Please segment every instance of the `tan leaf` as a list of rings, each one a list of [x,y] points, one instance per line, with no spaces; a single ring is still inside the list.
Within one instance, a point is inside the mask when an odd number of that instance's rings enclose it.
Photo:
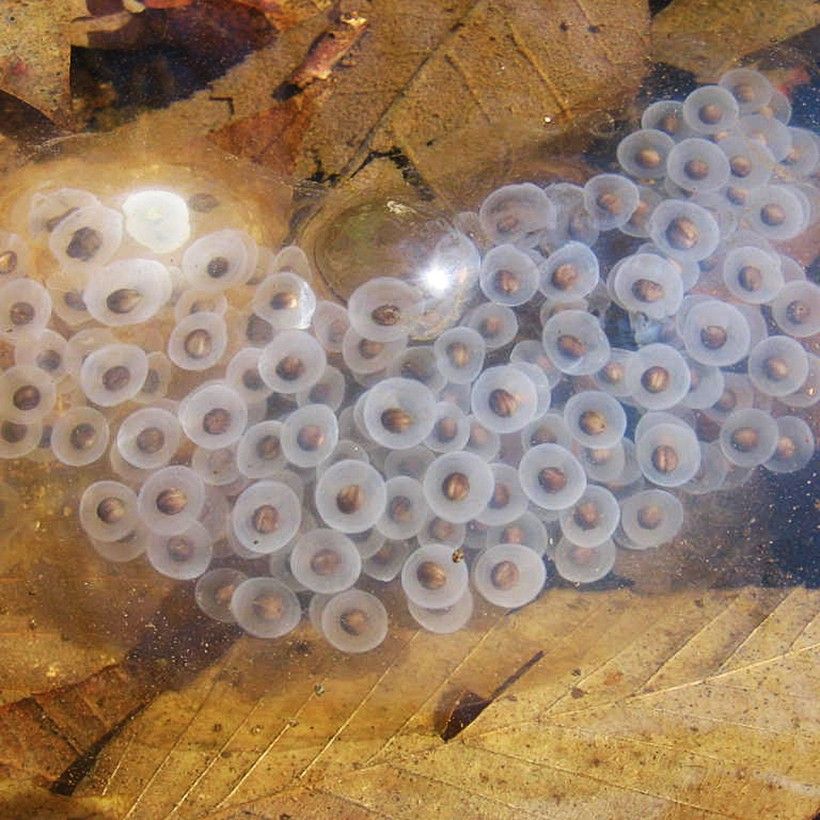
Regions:
[[[291,815],[297,805],[309,816],[531,816],[626,815],[639,811],[666,818],[712,813],[748,816],[806,817],[818,791],[811,763],[819,751],[816,656],[820,638],[820,592],[733,585],[748,575],[753,544],[767,541],[760,486],[752,484],[728,501],[700,505],[683,538],[667,548],[618,560],[617,575],[634,583],[633,589],[585,590],[551,587],[536,603],[510,614],[479,605],[469,628],[448,637],[425,633],[410,620],[395,582],[382,592],[393,621],[384,645],[361,657],[332,651],[306,623],[281,642],[256,641],[196,616],[189,585],[180,585],[145,622],[134,649],[83,680],[16,700],[0,708],[0,770],[6,774],[0,797],[22,815],[60,816],[50,791],[68,795],[63,811],[117,817]],[[96,596],[95,561],[82,560],[74,519],[58,516],[65,476],[32,480],[24,517],[34,522],[11,562],[21,579],[42,578],[41,618],[67,619],[75,609],[98,616],[71,636],[72,645],[81,644],[82,629],[99,634],[104,604],[75,598],[81,586]],[[42,556],[50,552],[36,522],[49,516],[54,565],[75,573],[64,587]],[[98,585],[111,605],[131,599],[110,577]]]
[[[91,480],[84,474],[61,466],[8,466],[3,478],[14,481],[21,492],[20,529],[0,547],[0,584],[3,600],[0,610],[0,705],[76,682],[121,659],[158,608],[170,585],[159,580],[148,566],[137,564],[105,564],[94,554],[81,531],[75,515],[76,495],[69,473],[76,483]]]
[[[274,0],[224,0],[226,5],[234,3],[252,8],[263,13],[275,28],[282,30],[289,28],[329,7],[331,0]],[[199,0],[142,0],[144,7],[151,9],[180,9],[193,5]]]
[[[532,817],[623,816],[641,813],[663,818],[717,815],[808,817],[820,794],[815,765],[820,748],[816,699],[820,592],[745,588],[644,596],[625,590],[594,593],[555,588],[518,613],[482,612],[467,630],[448,637],[417,631],[399,611],[387,642],[368,657],[344,656],[328,650],[305,628],[288,641],[268,644],[242,638],[220,662],[181,691],[164,693],[103,751],[95,769],[75,794],[111,797],[123,817],[277,816],[296,812],[308,816],[471,816]],[[441,738],[441,717],[465,690],[486,698],[486,707],[448,743]]]
[[[0,18],[0,90],[17,98],[40,111],[58,124],[66,125],[70,119],[70,96],[69,77],[71,41],[68,32],[71,22],[89,14],[84,0],[68,0],[56,3],[45,0],[6,0]]]
[[[448,202],[463,195],[476,171],[487,165],[509,164],[502,156],[513,144],[540,145],[563,132],[567,121],[583,120],[593,109],[616,107],[633,93],[642,75],[646,44],[646,10],[642,2],[603,2],[589,8],[569,0],[553,3],[465,0],[447,5],[429,0],[414,4],[411,14],[386,2],[376,3],[361,12],[362,41],[352,45],[330,77],[310,87],[311,94],[298,95],[307,68],[316,57],[317,40],[301,65],[279,83],[294,85],[292,96],[225,128],[213,137],[224,147],[276,168],[291,169],[298,178],[330,178],[350,176],[375,154],[389,154],[410,165],[430,189]],[[301,118],[295,141],[289,127],[296,109]],[[348,46],[335,34],[334,45],[340,51]],[[312,76],[326,78],[327,71]]]
[[[693,72],[700,82],[714,82],[719,74],[743,56],[765,48],[808,30],[820,23],[820,5],[804,0],[774,0],[768,3],[755,0],[674,0],[671,4],[655,17],[652,25],[653,59]]]

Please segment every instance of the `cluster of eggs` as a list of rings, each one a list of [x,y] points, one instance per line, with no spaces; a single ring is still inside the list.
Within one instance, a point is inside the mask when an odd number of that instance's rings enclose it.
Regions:
[[[820,296],[798,263],[775,246],[800,234],[820,217],[820,199],[812,181],[820,143],[812,133],[788,126],[789,103],[760,73],[740,68],[679,101],[656,102],[644,112],[641,129],[622,140],[616,152],[624,174],[599,174],[582,186],[511,184],[490,193],[476,213],[462,213],[437,247],[431,266],[413,279],[374,277],[353,291],[346,307],[317,299],[306,255],[293,245],[273,254],[240,230],[224,228],[192,237],[192,224],[219,205],[213,196],[144,188],[105,203],[85,189],[49,187],[29,197],[26,235],[0,235],[0,334],[14,346],[15,363],[0,374],[0,456],[52,459],[78,468],[107,458],[114,477],[80,489],[79,520],[95,549],[111,561],[127,561],[144,553],[156,571],[176,579],[196,579],[196,602],[205,613],[263,638],[285,635],[298,624],[309,592],[309,619],[332,645],[347,652],[367,651],[385,639],[389,618],[377,587],[399,578],[409,612],[424,628],[444,634],[468,623],[475,593],[500,608],[523,607],[544,589],[547,558],[562,577],[578,584],[599,580],[612,569],[617,547],[641,551],[670,542],[685,521],[682,493],[695,496],[741,485],[759,465],[777,473],[800,470],[815,454],[811,429],[794,411],[817,401],[820,369],[803,343],[820,329]],[[454,280],[474,294],[460,321],[427,342],[419,341],[426,320]],[[591,247],[605,231],[621,231],[632,250],[605,270]],[[612,347],[603,326],[613,303],[632,321],[631,349]],[[30,274],[32,248],[48,248],[58,272],[42,281]],[[541,338],[526,338],[535,317]]]

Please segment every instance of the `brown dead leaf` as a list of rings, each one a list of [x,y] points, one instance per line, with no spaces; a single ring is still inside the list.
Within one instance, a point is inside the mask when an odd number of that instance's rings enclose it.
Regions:
[[[110,739],[160,691],[170,686],[177,686],[189,679],[201,668],[214,662],[237,636],[235,628],[212,622],[197,613],[190,589],[180,585],[163,603],[143,637],[120,663],[103,668],[75,685],[65,686],[23,698],[0,708],[0,767],[10,780],[47,782],[58,793],[69,794],[85,775],[93,758],[93,749]]]
[[[195,0],[142,0],[144,7],[150,9],[159,9],[163,10],[168,9],[184,8],[191,5]]]
[[[653,59],[693,72],[700,82],[714,82],[720,74],[742,57],[780,42],[820,24],[820,5],[806,0],[774,0],[768,3],[755,0],[674,0],[654,18],[652,26]]]
[[[436,636],[414,629],[404,611],[393,610],[394,625],[385,644],[367,657],[345,656],[328,650],[304,627],[285,642],[269,644],[244,638],[185,689],[163,694],[103,749],[91,774],[74,792],[85,799],[105,795],[119,817],[278,815],[297,803],[305,816],[479,816],[539,817],[624,816],[640,812],[663,818],[699,815],[804,817],[810,814],[819,790],[812,762],[820,751],[817,704],[811,694],[816,685],[820,592],[803,590],[767,590],[749,588],[643,596],[624,590],[599,594],[554,589],[523,611],[508,615],[484,610],[467,630],[452,636]],[[455,738],[446,743],[435,729],[441,710],[467,688],[490,702]]]
[[[326,80],[335,66],[359,40],[367,29],[367,20],[357,15],[345,15],[315,38],[302,61],[290,75],[287,81],[282,82],[272,93],[282,104],[255,117],[238,122],[229,129],[228,133],[214,136],[213,141],[228,151],[256,159],[268,153],[272,146],[277,146],[267,166],[284,175],[292,174],[291,158],[299,152],[305,130],[309,127],[314,108],[314,102],[322,97],[322,89],[310,86],[318,80]],[[235,150],[237,140],[245,147],[241,153]]]
[[[297,178],[336,179],[351,176],[374,155],[388,155],[413,168],[418,178],[449,204],[458,199],[482,167],[496,164],[511,140],[538,145],[563,132],[567,121],[581,121],[604,100],[613,109],[633,94],[641,78],[646,47],[647,11],[643,2],[602,2],[589,9],[570,0],[549,4],[503,0],[461,0],[448,6],[429,0],[408,7],[378,0],[359,12],[368,29],[359,42],[349,45],[333,35],[337,67],[326,81],[310,85],[304,100],[296,93],[215,133],[214,139],[224,148],[276,168],[290,169]],[[302,63],[278,83],[303,88],[300,78],[317,57],[316,42]],[[276,131],[279,123],[294,121],[284,110],[300,111],[300,129]],[[231,88],[229,76],[220,87]]]
[[[207,56],[214,60],[235,62],[248,51],[266,46],[276,33],[298,25],[319,12],[317,5],[307,0],[285,0],[262,9],[259,2],[239,0],[151,0],[125,5],[87,0],[67,0],[55,4],[47,0],[5,0],[0,18],[0,91],[36,109],[57,125],[68,130],[80,129],[87,112],[84,100],[72,101],[70,69],[72,47],[131,50],[160,43],[177,47],[198,57]]]
[[[25,482],[17,481],[20,471],[8,466],[4,468],[4,479],[14,481],[21,491],[20,528],[0,549],[0,588],[3,600],[0,609],[0,704],[11,703],[26,696],[82,681],[100,669],[121,660],[128,646],[133,645],[145,623],[150,620],[171,585],[159,581],[148,567],[136,565],[104,565],[91,550],[74,516],[75,492],[65,470],[41,466],[27,468]]]
[[[331,5],[330,0],[264,0],[222,0],[227,7],[232,3],[250,8],[262,12],[269,21],[276,29],[283,31],[315,15]],[[201,0],[141,0],[142,4],[148,9],[166,10],[171,9],[183,9],[196,4]]]
[[[518,175],[531,176],[559,152],[577,154],[593,135],[607,134],[615,124],[610,114],[630,99],[641,80],[649,47],[647,10],[642,0],[604,1],[591,10],[570,0],[544,6],[536,0],[523,4],[505,0],[461,0],[448,6],[429,0],[406,7],[389,0],[376,0],[365,7],[314,16],[283,32],[274,44],[251,55],[204,91],[165,110],[144,113],[134,127],[159,134],[178,134],[180,121],[191,138],[208,134],[225,150],[257,161],[296,181],[341,184],[376,162],[389,179],[391,165],[425,197],[439,197],[448,211],[467,202],[472,205],[495,183]],[[362,21],[353,38],[345,38],[352,20]]]
[[[470,627],[449,637],[425,633],[410,620],[396,583],[382,592],[393,622],[384,645],[363,656],[347,656],[330,649],[306,623],[281,642],[253,640],[195,615],[189,585],[180,585],[146,624],[135,648],[116,663],[79,682],[23,698],[0,709],[0,798],[20,815],[59,816],[54,800],[41,789],[73,796],[64,803],[65,816],[86,811],[119,818],[286,813],[298,803],[308,816],[427,816],[465,812],[473,816],[620,816],[643,810],[665,819],[696,811],[723,813],[736,772],[743,771],[742,815],[801,816],[817,787],[806,761],[820,744],[811,692],[820,620],[820,593],[799,589],[703,588],[715,580],[733,580],[710,569],[680,574],[696,555],[742,566],[748,555],[720,552],[724,541],[741,543],[733,528],[748,524],[755,493],[746,491],[690,525],[692,544],[680,555],[678,543],[615,568],[655,594],[619,589],[597,592],[552,587],[533,605],[507,615],[480,603]],[[663,587],[645,581],[658,573],[686,580],[684,588]],[[78,605],[53,594],[47,600],[57,618]],[[109,603],[129,595],[106,580]],[[58,475],[41,493],[48,500],[64,482]],[[766,535],[762,520],[744,542]],[[41,556],[46,545],[35,539],[28,551]]]
[[[705,815],[808,817],[817,801],[819,784],[810,763],[818,755],[815,660],[820,632],[820,598],[816,591],[759,588],[749,574],[731,573],[726,563],[744,564],[750,544],[766,537],[759,525],[740,535],[754,497],[744,489],[742,502],[726,495],[701,511],[699,531],[658,553],[622,556],[616,570],[636,587],[595,592],[553,587],[531,606],[510,615],[480,607],[471,627],[451,637],[425,634],[408,618],[395,588],[388,596],[393,622],[386,644],[362,658],[331,651],[306,625],[284,641],[263,642],[199,629],[188,593],[178,591],[159,608],[149,595],[162,595],[138,569],[108,570],[81,552],[76,527],[28,534],[4,571],[12,597],[6,617],[21,666],[29,635],[17,612],[47,622],[51,638],[42,658],[68,644],[61,676],[6,680],[8,704],[0,710],[0,766],[8,777],[0,787],[0,802],[9,816],[193,817],[246,815],[559,817],[648,815],[667,819]],[[340,23],[313,16],[193,99],[144,118],[129,133],[161,141],[162,130],[190,136],[239,119],[236,148],[296,177],[340,178],[339,203],[349,193],[413,189],[413,207],[423,208],[423,191],[437,201],[430,211],[468,199],[492,180],[545,172],[543,154],[553,135],[569,121],[582,122],[604,94],[607,106],[638,82],[646,18],[642,4],[603,2],[592,8],[560,0],[556,4],[472,2],[396,6],[377,0],[367,10],[368,33],[315,63],[316,49]],[[138,630],[111,603],[140,600]],[[270,91],[289,83],[299,92],[271,106]],[[113,655],[110,668],[99,653],[101,630]],[[272,183],[258,180],[259,202]],[[131,639],[139,648],[126,654],[122,644]],[[73,795],[60,799],[42,786]]]
[[[72,21],[89,14],[84,0],[67,0],[57,3],[46,0],[6,0],[0,20],[0,90],[37,109],[58,124],[67,125],[70,121],[70,97],[69,84],[70,46],[69,28]]]

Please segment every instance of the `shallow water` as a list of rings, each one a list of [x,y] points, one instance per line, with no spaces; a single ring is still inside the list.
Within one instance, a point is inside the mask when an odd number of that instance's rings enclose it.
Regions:
[[[189,689],[209,680],[225,699],[225,719],[252,735],[258,725],[267,743],[277,737],[273,718],[299,711],[297,699],[260,707],[267,695],[307,687],[321,704],[320,686],[331,692],[314,723],[344,729],[348,717],[366,741],[383,735],[388,744],[417,714],[375,709],[372,732],[355,724],[356,703],[368,704],[370,690],[358,691],[357,679],[366,681],[387,704],[423,691],[437,706],[419,734],[449,739],[459,734],[490,705],[509,694],[524,701],[539,689],[526,680],[546,652],[558,654],[557,667],[573,658],[573,648],[559,649],[520,612],[502,620],[483,602],[464,640],[471,649],[458,656],[454,642],[442,637],[441,670],[430,670],[431,694],[402,667],[412,684],[404,688],[387,674],[404,657],[413,657],[414,625],[402,607],[395,585],[385,594],[396,618],[395,631],[373,659],[340,660],[305,625],[281,646],[267,647],[242,638],[235,627],[207,621],[195,611],[191,586],[161,578],[144,562],[106,564],[90,549],[73,513],[82,487],[103,474],[97,466],[83,469],[4,463],[4,477],[20,491],[22,503],[0,553],[0,579],[8,591],[1,612],[8,626],[4,639],[9,660],[0,674],[0,701],[15,708],[32,694],[67,685],[66,696],[106,701],[102,718],[92,726],[82,708],[65,707],[62,694],[43,701],[46,715],[63,709],[82,726],[75,751],[43,766],[54,793],[96,795],[122,750],[119,735],[145,709],[161,727],[162,712],[179,692],[183,712],[196,700]],[[190,157],[182,146],[153,146],[145,155],[118,141],[58,146],[55,159],[21,168],[4,200],[12,211],[15,192],[48,179],[108,192],[148,179],[193,186],[216,175],[218,195],[228,201],[229,219],[243,225],[258,241],[275,246],[295,237],[305,244],[318,275],[313,284],[320,295],[343,298],[372,273],[401,275],[422,265],[436,239],[456,214],[431,202],[423,189],[397,187],[394,192],[350,190],[324,192],[318,204],[301,189],[292,208],[289,189],[242,162],[225,170],[226,159],[214,151]],[[684,594],[697,609],[739,589],[761,589],[763,595],[798,586],[817,588],[820,562],[816,549],[816,463],[791,476],[761,474],[741,490],[688,500],[686,529],[669,549],[620,555],[613,573],[577,593],[548,566],[546,599],[581,611],[599,606],[606,624],[631,606],[645,619],[653,601],[667,601],[674,612]],[[600,171],[611,171],[615,145],[627,126],[607,115],[610,128],[594,127],[595,140],[579,158]],[[473,295],[456,287],[457,297],[433,308],[419,337],[432,340],[470,305]],[[691,78],[656,65],[642,91],[641,100],[690,91]],[[217,736],[218,705],[209,704],[202,743],[208,767],[218,767],[225,749]],[[794,125],[817,128],[816,84],[796,89]],[[611,344],[633,349],[636,343],[625,312],[615,307],[607,313],[606,332]],[[484,658],[483,670],[468,665],[472,645],[497,630],[511,644]],[[778,605],[769,598],[737,631],[740,646]],[[574,662],[560,681],[558,696],[580,701]],[[623,255],[629,240],[607,237],[595,248],[604,259]],[[253,762],[266,747],[241,736],[238,750]],[[175,386],[180,395],[200,380],[190,374]],[[537,699],[516,717],[526,720],[544,705]],[[537,323],[537,311],[522,311],[522,327]],[[585,682],[595,669],[578,659]],[[638,415],[629,410],[627,433],[632,434]],[[267,572],[266,560],[251,562],[254,572]],[[638,641],[646,625],[633,622],[632,633]],[[504,363],[504,352],[490,357],[488,363]],[[124,58],[116,70],[125,75],[130,64]],[[477,208],[481,196],[459,206]],[[107,758],[108,742],[114,742],[115,756]],[[624,649],[613,635],[613,653]],[[467,664],[467,675],[456,675],[461,663]],[[259,724],[245,713],[260,711]],[[89,156],[98,163],[89,177]],[[423,644],[434,657],[435,641]],[[628,668],[628,651],[617,663]],[[818,281],[814,264],[808,275]]]

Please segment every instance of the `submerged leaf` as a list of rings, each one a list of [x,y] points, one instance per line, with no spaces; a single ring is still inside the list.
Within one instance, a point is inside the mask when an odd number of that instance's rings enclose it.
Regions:
[[[483,611],[467,630],[447,637],[416,631],[399,610],[386,644],[367,656],[343,656],[316,642],[306,627],[275,645],[242,638],[223,660],[183,690],[162,695],[103,751],[91,776],[77,789],[77,795],[115,795],[125,816],[236,816],[237,811],[276,817],[298,801],[303,814],[379,815],[574,816],[593,813],[616,817],[642,810],[661,817],[688,809],[723,813],[728,805],[744,816],[808,816],[817,797],[811,763],[820,745],[811,690],[816,685],[817,629],[820,593],[804,590],[747,589],[687,591],[647,596],[624,590],[599,593],[553,590],[517,614]],[[483,704],[457,732],[441,737],[440,718],[467,689]]]
[[[415,3],[411,10],[385,2],[374,4],[360,15],[365,36],[352,45],[330,75],[319,74],[320,81],[304,87],[305,60],[279,83],[292,92],[266,110],[253,112],[214,135],[222,147],[297,176],[321,181],[352,176],[376,157],[387,156],[431,192],[451,202],[464,194],[477,174],[492,166],[498,172],[509,167],[512,150],[528,147],[530,151],[565,133],[567,123],[587,123],[604,98],[607,108],[616,108],[634,93],[643,73],[648,15],[643,2],[602,2],[590,10],[568,0],[554,3],[461,0],[445,7],[436,2]],[[348,45],[334,37],[337,49]]]
[[[654,18],[652,27],[653,59],[692,72],[700,82],[714,82],[719,74],[742,57],[808,30],[820,23],[820,5],[802,0],[775,0],[761,3],[756,0],[675,0]]]

